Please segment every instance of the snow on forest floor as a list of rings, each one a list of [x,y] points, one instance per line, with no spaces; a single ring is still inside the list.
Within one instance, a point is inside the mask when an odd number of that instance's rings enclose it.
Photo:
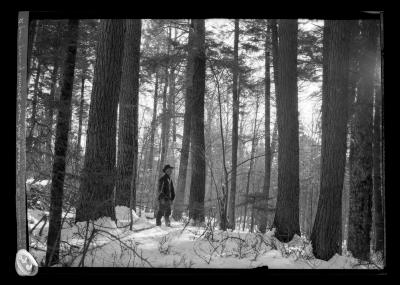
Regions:
[[[217,225],[213,226],[211,221],[207,224],[200,227],[188,225],[188,223],[172,221],[172,227],[160,226],[155,226],[155,219],[149,219],[144,216],[152,217],[154,213],[145,213],[140,217],[132,210],[133,228],[129,230],[130,213],[127,207],[116,207],[117,224],[108,218],[100,218],[93,223],[80,222],[74,225],[74,213],[63,214],[64,220],[61,236],[60,266],[127,267],[213,268],[253,268],[263,266],[273,269],[357,269],[365,268],[378,269],[375,265],[362,263],[348,255],[335,255],[328,262],[313,258],[310,242],[296,235],[289,243],[281,243],[274,236],[274,231],[269,231],[265,234],[240,231],[219,231]],[[28,209],[28,219],[30,234],[30,251],[39,264],[43,264],[45,255],[48,224],[42,217],[49,212],[35,209]]]

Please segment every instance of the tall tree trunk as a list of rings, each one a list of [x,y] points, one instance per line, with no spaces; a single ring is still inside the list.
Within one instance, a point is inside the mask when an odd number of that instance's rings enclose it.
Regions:
[[[278,91],[276,100],[277,104],[277,116],[279,140],[278,147],[278,193],[274,225],[276,231],[275,235],[280,241],[287,242],[291,240],[294,234],[300,235],[299,218],[299,136],[298,107],[297,82],[297,33],[298,25],[297,20],[280,20],[279,25],[279,42],[278,46],[279,58],[278,81]]]
[[[120,90],[122,57],[124,40],[124,26],[122,20],[113,20],[103,19],[100,24],[100,32],[97,50],[97,56],[92,94],[91,99],[86,145],[85,160],[82,175],[80,189],[80,200],[76,212],[76,222],[92,220],[105,216],[115,220],[115,212],[113,200],[113,192],[115,175],[116,129],[117,113],[118,101]]]
[[[270,122],[270,73],[270,53],[269,51],[270,47],[269,34],[270,30],[269,26],[266,33],[265,52],[265,114],[265,126],[264,124],[265,132],[265,169],[263,191],[265,201],[265,205],[263,204],[264,211],[261,212],[260,231],[263,233],[265,233],[268,222],[267,220],[268,208],[269,191],[270,187],[271,173],[271,155]]]
[[[381,93],[380,78],[376,78],[378,82],[375,88],[374,116],[374,125],[373,132],[374,130],[373,153],[373,174],[374,204],[374,227],[375,237],[374,250],[378,252],[383,250],[384,231],[383,224],[383,216],[384,214],[382,210],[382,185],[381,176],[382,162],[381,153],[382,149],[381,145],[382,141],[381,134]]]
[[[165,83],[163,93],[163,102],[162,121],[162,125],[161,136],[162,140],[161,151],[161,157],[160,157],[158,173],[161,174],[161,171],[164,166],[168,151],[169,138],[170,126],[170,121],[169,106],[170,108],[168,93],[167,95],[168,86],[171,90],[171,83],[170,81],[171,77],[170,73],[174,71],[168,69],[169,63],[165,66]],[[171,38],[171,27],[169,27],[167,45],[167,57],[169,57],[171,48],[170,44]]]
[[[68,42],[66,56],[63,67],[63,80],[57,118],[57,122],[55,146],[55,156],[53,165],[51,189],[51,195],[49,221],[49,229],[47,241],[46,260],[46,266],[50,266],[59,262],[60,237],[62,226],[62,213],[63,193],[65,173],[66,163],[66,155],[68,148],[68,135],[70,128],[72,113],[72,94],[78,34],[79,20],[73,19],[68,22],[68,33],[67,37]]]
[[[231,182],[231,186],[229,200],[229,225],[233,230],[235,227],[235,211],[236,191],[237,161],[238,137],[238,128],[239,106],[238,83],[238,53],[239,31],[239,19],[235,19],[234,40],[234,52],[233,83],[232,87],[233,95],[233,102],[232,125],[232,161]]]
[[[326,20],[324,27],[324,38],[323,63],[324,73],[322,105],[322,131],[321,164],[320,192],[316,216],[311,236],[314,254],[318,259],[328,260],[336,253],[341,253],[342,201],[342,194],[344,178],[346,157],[347,119],[348,84],[350,25],[349,21],[337,20]]]
[[[148,156],[148,160],[146,166],[146,170],[150,172],[152,172],[153,168],[154,154],[154,146],[155,134],[157,123],[157,115],[158,95],[158,82],[159,78],[157,70],[155,73],[155,87],[154,91],[153,108],[152,120],[151,122],[150,139],[149,146],[150,148]]]
[[[169,132],[168,119],[169,117],[167,103],[168,99],[167,97],[167,93],[168,83],[169,85],[168,67],[166,67],[165,70],[165,83],[163,93],[162,113],[161,136],[161,152],[159,164],[159,168],[157,170],[157,175],[159,175],[165,163],[166,155],[167,155],[169,138]]]
[[[156,69],[155,76],[155,84],[153,104],[153,112],[151,124],[150,136],[150,140],[149,144],[150,149],[148,155],[146,170],[146,184],[149,188],[148,197],[148,207],[150,210],[150,205],[155,205],[156,201],[155,194],[156,196],[156,191],[154,186],[155,181],[154,168],[153,166],[154,162],[154,153],[155,135],[157,127],[157,116],[158,94],[158,81],[159,79],[158,72]]]
[[[256,140],[257,124],[257,120],[259,105],[259,99],[257,96],[256,107],[255,116],[253,130],[253,135],[251,149],[250,162],[249,169],[247,175],[246,193],[245,195],[244,216],[243,226],[242,230],[244,231],[246,222],[247,215],[247,211],[249,196],[249,189],[251,177],[252,172],[254,164],[254,160],[256,145]]]
[[[166,132],[167,139],[166,146],[166,152],[165,157],[167,161],[168,164],[170,164],[174,165],[174,159],[173,161],[174,154],[173,141],[171,142],[173,146],[169,146],[169,142],[171,138],[170,134],[173,132],[172,118],[174,114],[173,110],[175,91],[175,69],[171,67],[169,75],[169,91],[167,103],[167,128],[168,132]]]
[[[278,37],[277,24],[277,20],[275,19],[271,19],[268,23],[269,28],[271,31],[271,42],[272,52],[273,66],[274,76],[275,96],[275,100],[277,96],[277,91],[279,88],[279,82],[278,78],[279,68],[279,59],[278,48],[279,44]]]
[[[215,72],[212,65],[210,65],[211,70],[216,81],[218,99],[219,115],[220,131],[222,151],[222,161],[224,173],[222,187],[222,198],[217,197],[218,201],[220,216],[220,229],[224,231],[227,229],[227,215],[228,193],[228,173],[226,163],[226,159],[225,144],[223,128],[222,112],[222,108],[221,95],[219,81]]]
[[[202,222],[204,221],[204,207],[205,185],[205,178],[206,174],[205,169],[205,150],[204,127],[204,106],[205,84],[205,65],[206,61],[205,54],[205,19],[193,19],[194,33],[193,43],[195,47],[193,74],[193,100],[191,124],[191,141],[192,163],[192,173],[190,189],[189,206],[189,218],[194,220],[195,223]]]
[[[376,62],[377,30],[377,24],[371,20],[366,20],[361,23],[362,38],[363,43],[360,58],[360,78],[351,129],[350,166],[350,196],[348,249],[352,252],[353,256],[362,260],[369,260],[370,246],[370,233],[372,221],[372,213],[371,213],[373,186],[372,178],[373,174],[373,158],[372,154],[373,144],[372,140],[373,136],[373,91],[374,73]]]
[[[187,170],[189,154],[190,143],[191,129],[191,113],[193,106],[192,102],[194,65],[195,46],[193,44],[193,21],[190,25],[189,37],[188,42],[188,57],[186,73],[186,85],[185,108],[183,134],[181,154],[180,158],[179,173],[176,193],[174,205],[173,218],[178,221],[181,218],[184,207],[185,188],[186,182]]]
[[[130,207],[131,185],[132,181],[135,181],[137,167],[136,163],[138,154],[138,113],[139,79],[140,46],[141,36],[141,19],[127,19],[125,22],[125,36],[123,60],[122,65],[121,86],[119,98],[119,123],[117,164],[116,197],[115,205]],[[135,193],[136,189],[134,186],[133,191],[133,206],[135,203]]]

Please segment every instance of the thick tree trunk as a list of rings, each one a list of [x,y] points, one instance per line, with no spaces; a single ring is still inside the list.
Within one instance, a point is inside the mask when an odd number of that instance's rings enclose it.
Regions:
[[[377,24],[371,20],[366,20],[361,22],[361,27],[363,43],[360,58],[360,78],[354,111],[351,130],[350,165],[350,197],[349,220],[349,227],[348,250],[352,252],[353,256],[362,260],[369,260],[370,246],[370,232],[372,224],[372,215],[371,210],[372,202],[373,184],[372,180],[373,174],[373,158],[372,154],[373,150],[373,88],[377,40]]]
[[[269,27],[266,34],[265,51],[265,115],[265,122],[264,126],[265,132],[265,169],[264,180],[263,191],[265,202],[263,205],[264,211],[261,212],[260,231],[263,233],[265,233],[268,222],[267,218],[268,212],[268,204],[269,194],[271,175],[271,155],[270,122],[270,73],[270,55],[269,48],[270,50],[269,31]]]
[[[280,241],[287,242],[291,240],[294,234],[300,235],[299,218],[299,135],[297,81],[297,33],[298,25],[297,20],[280,20],[279,25],[279,43],[278,47],[279,55],[278,83],[278,91],[276,100],[277,104],[277,116],[279,140],[278,149],[278,193],[274,225],[276,229],[275,235]]]
[[[55,156],[53,165],[51,189],[51,196],[49,222],[49,229],[47,241],[46,262],[46,266],[50,266],[59,262],[60,239],[62,224],[62,213],[63,193],[65,173],[66,163],[66,155],[68,147],[68,135],[70,128],[72,109],[71,105],[75,63],[78,35],[79,20],[69,20],[68,27],[69,32],[67,37],[68,43],[66,55],[63,68],[63,80],[57,119],[56,137],[55,146]]]
[[[234,57],[233,78],[233,83],[232,87],[233,95],[233,102],[232,125],[232,161],[231,182],[231,186],[229,198],[229,225],[233,230],[235,227],[235,211],[236,191],[237,161],[238,137],[238,128],[239,106],[238,81],[238,53],[239,31],[239,19],[235,19],[234,42]]]
[[[204,106],[205,84],[205,66],[206,62],[205,53],[205,23],[204,19],[193,19],[194,33],[194,37],[193,42],[196,52],[194,56],[193,79],[193,100],[191,126],[191,142],[192,164],[192,173],[190,189],[189,206],[189,218],[194,220],[195,223],[202,222],[204,221],[204,207],[205,185],[205,178],[206,174],[205,169],[205,150],[204,127]]]
[[[341,253],[342,201],[342,194],[344,178],[346,157],[347,119],[349,51],[350,22],[339,20],[326,20],[324,27],[324,49],[323,54],[324,58],[323,71],[324,72],[322,110],[322,133],[321,166],[320,192],[315,221],[311,237],[314,255],[319,259],[328,260],[336,253]]]
[[[80,188],[80,200],[76,212],[76,222],[92,220],[105,216],[115,220],[115,214],[113,196],[115,174],[116,130],[118,100],[120,91],[122,57],[124,40],[124,26],[122,20],[109,20],[103,19],[100,24],[100,33],[98,42],[94,81],[91,99],[86,145],[85,159]]]
[[[125,36],[123,60],[122,64],[121,87],[119,98],[119,125],[117,162],[118,160],[115,201],[115,205],[130,207],[130,201],[131,191],[133,188],[133,205],[135,205],[135,194],[136,190],[135,183],[136,172],[137,167],[136,163],[138,154],[138,107],[139,85],[139,70],[140,52],[141,30],[141,19],[127,19],[125,22]]]
[[[188,43],[188,60],[186,72],[186,85],[185,108],[183,134],[181,154],[180,158],[179,173],[176,194],[174,205],[173,218],[178,221],[181,218],[184,207],[185,188],[186,182],[187,170],[189,154],[190,143],[191,129],[191,113],[193,106],[192,102],[193,82],[194,63],[195,47],[193,44],[193,22],[190,26],[190,29]]]

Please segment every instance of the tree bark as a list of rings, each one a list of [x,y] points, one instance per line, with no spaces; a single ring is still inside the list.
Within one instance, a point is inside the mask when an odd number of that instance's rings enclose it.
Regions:
[[[91,99],[86,145],[85,159],[80,188],[80,200],[76,212],[76,222],[93,220],[105,216],[115,220],[115,212],[113,200],[113,192],[115,175],[116,129],[117,113],[118,101],[120,90],[122,57],[124,40],[124,28],[122,20],[110,20],[106,19],[101,21],[100,26],[100,32],[97,50],[97,56],[92,94]]]
[[[280,20],[279,25],[279,42],[278,46],[279,58],[277,103],[277,116],[279,140],[278,147],[278,193],[275,217],[273,223],[276,228],[275,236],[281,241],[287,242],[292,239],[294,234],[300,235],[299,218],[299,134],[298,109],[297,86],[297,33],[298,25],[297,20]]]
[[[119,98],[119,123],[117,165],[116,198],[115,205],[130,207],[130,202],[131,190],[133,190],[133,207],[135,210],[135,197],[136,187],[131,188],[135,183],[137,165],[136,165],[138,153],[138,108],[139,86],[139,72],[141,32],[141,19],[127,19],[125,22],[125,36],[123,60],[122,65],[121,86]]]
[[[270,135],[271,137],[270,126],[270,84],[271,86],[270,77],[270,46],[269,35],[270,31],[269,26],[266,33],[265,48],[265,104],[265,123],[264,127],[265,131],[265,169],[263,191],[265,201],[264,210],[261,214],[260,229],[261,233],[265,233],[268,222],[267,218],[268,212],[268,204],[271,175],[271,142]]]
[[[190,25],[188,44],[188,57],[186,73],[186,89],[185,104],[184,125],[181,154],[180,159],[178,182],[177,187],[174,205],[173,218],[178,221],[181,218],[184,207],[185,188],[190,145],[191,127],[191,111],[193,107],[192,98],[193,89],[194,57],[196,51],[193,42],[193,21]]]
[[[235,211],[236,191],[237,161],[238,139],[238,128],[239,106],[238,81],[238,53],[239,31],[239,19],[235,19],[234,40],[234,55],[233,78],[232,88],[233,94],[233,102],[232,125],[232,165],[231,182],[231,186],[229,198],[229,220],[229,227],[233,229],[235,228]]]
[[[377,26],[375,22],[370,20],[366,20],[361,22],[362,40],[362,48],[360,56],[360,78],[354,111],[354,115],[351,126],[350,168],[350,197],[349,220],[349,228],[348,249],[352,252],[353,256],[362,260],[369,260],[370,246],[370,233],[372,221],[372,215],[371,210],[372,202],[373,184],[372,180],[373,174],[373,158],[372,154],[373,144],[372,140],[373,136],[373,91],[374,73],[376,62],[377,30]]]
[[[51,189],[51,198],[49,216],[49,229],[47,241],[46,260],[46,266],[50,266],[59,262],[60,237],[62,226],[62,215],[63,193],[65,173],[66,163],[66,155],[68,148],[68,135],[70,128],[72,113],[72,105],[71,107],[73,85],[78,33],[79,20],[74,19],[68,21],[68,33],[67,38],[68,42],[66,56],[63,67],[63,80],[61,92],[60,102],[58,110],[56,134],[55,147],[55,156],[53,165]]]
[[[329,260],[335,253],[341,253],[342,201],[342,192],[344,179],[346,156],[347,122],[348,81],[349,59],[350,22],[341,20],[326,20],[324,27],[324,38],[323,62],[324,73],[323,80],[322,119],[321,173],[320,184],[320,192],[315,221],[311,236],[314,254],[318,259]]]
[[[193,19],[194,33],[193,43],[195,47],[193,74],[193,100],[191,124],[191,141],[192,163],[192,173],[190,189],[189,206],[189,218],[194,220],[195,223],[202,222],[204,221],[204,207],[205,185],[205,178],[206,174],[205,169],[205,150],[204,127],[204,106],[205,84],[205,67],[206,63],[205,52],[205,19]]]

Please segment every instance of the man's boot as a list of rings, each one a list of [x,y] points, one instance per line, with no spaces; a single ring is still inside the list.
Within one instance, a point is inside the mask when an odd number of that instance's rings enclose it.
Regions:
[[[165,218],[165,224],[167,227],[171,227],[171,224],[169,218]]]

